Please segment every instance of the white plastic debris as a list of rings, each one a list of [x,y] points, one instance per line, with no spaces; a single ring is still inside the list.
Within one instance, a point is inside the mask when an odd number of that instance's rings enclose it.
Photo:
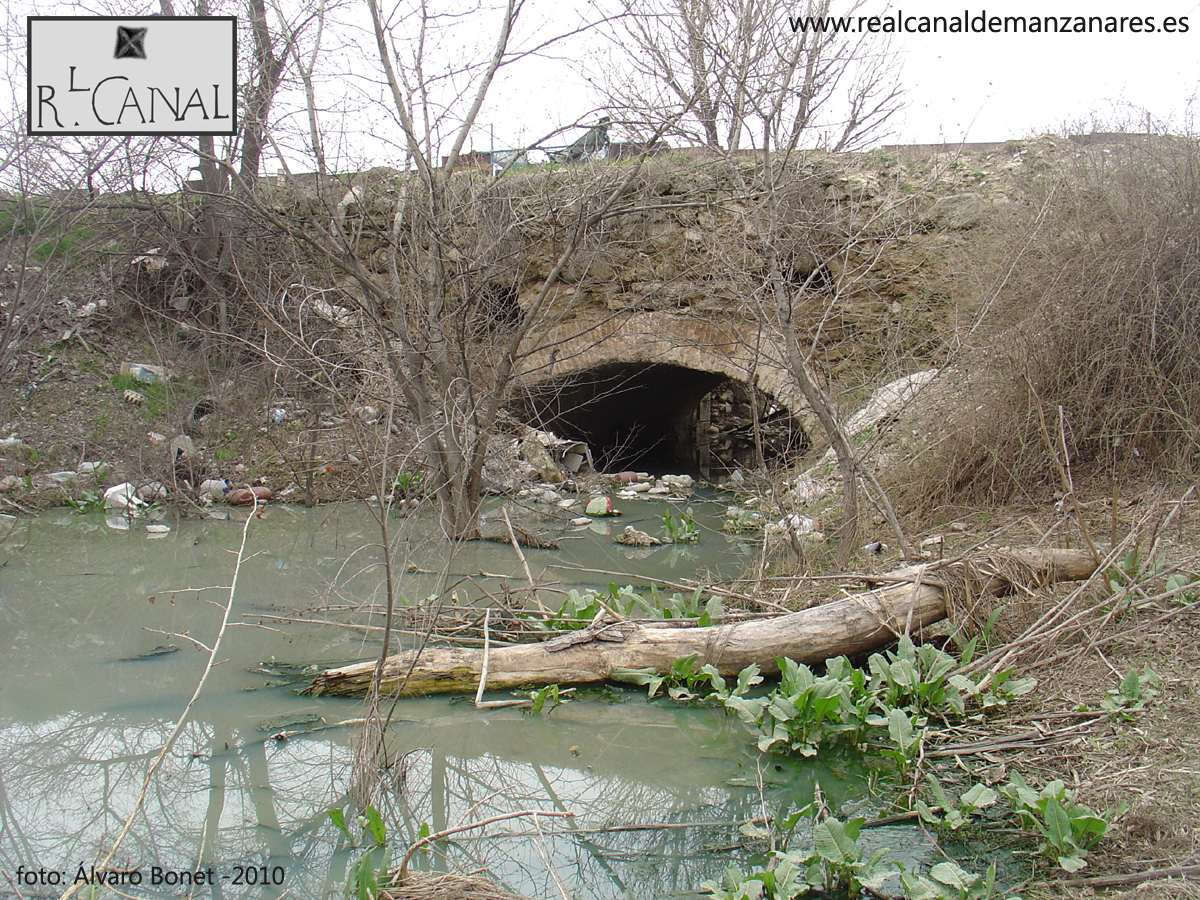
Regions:
[[[120,366],[120,374],[131,376],[138,381],[145,383],[153,383],[168,380],[170,376],[165,368],[145,363],[126,361]]]
[[[811,475],[805,473],[798,476],[795,489],[798,501],[803,504],[810,504],[824,497],[829,491],[828,487],[816,481]]]
[[[137,510],[147,505],[138,495],[136,486],[129,482],[125,482],[106,489],[104,496],[106,509]]]
[[[779,521],[768,524],[765,529],[766,534],[785,534],[792,530],[797,534],[805,534],[816,530],[816,522],[811,518],[797,514],[792,514]]]
[[[153,502],[166,499],[168,495],[167,487],[160,482],[152,481],[140,485],[137,489],[137,495],[139,499],[148,502]]]
[[[199,487],[200,493],[207,493],[213,496],[221,496],[230,489],[231,484],[228,479],[208,479],[200,483]]]

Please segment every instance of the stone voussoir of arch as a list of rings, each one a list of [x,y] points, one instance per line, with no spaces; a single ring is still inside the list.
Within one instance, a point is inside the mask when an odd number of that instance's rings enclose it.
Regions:
[[[532,335],[526,342],[526,354],[518,373],[519,381],[528,388],[604,365],[645,363],[671,365],[723,375],[748,384],[753,373],[755,386],[807,425],[813,418],[786,368],[780,363],[784,358],[783,348],[756,324],[735,319],[717,321],[669,312],[641,312],[594,322],[590,327],[576,320]]]

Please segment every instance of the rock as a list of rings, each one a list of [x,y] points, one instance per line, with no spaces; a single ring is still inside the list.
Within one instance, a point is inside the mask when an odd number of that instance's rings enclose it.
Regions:
[[[805,473],[798,476],[795,488],[798,501],[802,504],[810,504],[820,499],[829,493],[829,488],[815,479],[810,475]]]
[[[950,230],[968,230],[979,226],[985,219],[988,204],[979,195],[964,193],[941,198],[921,220],[923,224],[937,226]]]
[[[670,488],[682,490],[690,489],[695,483],[694,479],[689,475],[664,475],[660,480],[662,484]]]
[[[866,405],[853,414],[845,424],[845,428],[849,436],[857,436],[868,428],[898,415],[903,407],[913,399],[919,391],[932,381],[940,372],[936,369],[928,369],[893,381],[876,390]]]
[[[642,547],[660,546],[662,541],[634,528],[633,526],[626,526],[623,532],[615,538],[616,542],[627,546]]]
[[[527,437],[521,440],[520,449],[520,456],[535,468],[541,481],[558,484],[564,480],[565,476],[546,447],[534,437]]]

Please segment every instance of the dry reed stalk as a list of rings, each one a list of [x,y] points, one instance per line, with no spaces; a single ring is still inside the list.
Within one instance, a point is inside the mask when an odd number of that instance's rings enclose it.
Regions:
[[[1101,641],[1108,641],[1117,635],[1101,636],[1112,625],[1117,611],[1141,608],[1175,595],[1180,591],[1165,592],[1151,597],[1145,594],[1136,577],[1116,596],[1105,590],[1096,601],[1084,602],[1095,586],[1108,576],[1114,566],[1131,548],[1139,546],[1142,534],[1149,529],[1151,536],[1149,552],[1141,558],[1152,561],[1158,555],[1163,535],[1178,516],[1197,488],[1193,484],[1179,500],[1170,502],[1165,516],[1161,514],[1162,504],[1157,504],[1123,540],[1109,551],[1093,574],[1026,628],[1022,634],[1004,646],[982,655],[965,668],[970,671],[997,670],[1012,666],[1019,660],[1026,671],[1058,662],[1067,656],[1089,652]],[[1135,602],[1130,597],[1140,593],[1141,599]]]

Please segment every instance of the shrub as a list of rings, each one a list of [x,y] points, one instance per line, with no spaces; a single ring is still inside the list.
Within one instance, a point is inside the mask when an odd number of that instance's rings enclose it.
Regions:
[[[980,240],[979,306],[987,311],[969,339],[962,366],[965,376],[952,427],[940,434],[907,489],[923,503],[993,501],[1058,482],[1064,444],[1075,474],[1119,475],[1146,464],[1192,470],[1200,459],[1200,314],[1200,148],[1194,140],[1163,137],[1150,144],[1082,154],[1074,168],[1052,183],[1035,181],[1029,189],[1029,201]]]

